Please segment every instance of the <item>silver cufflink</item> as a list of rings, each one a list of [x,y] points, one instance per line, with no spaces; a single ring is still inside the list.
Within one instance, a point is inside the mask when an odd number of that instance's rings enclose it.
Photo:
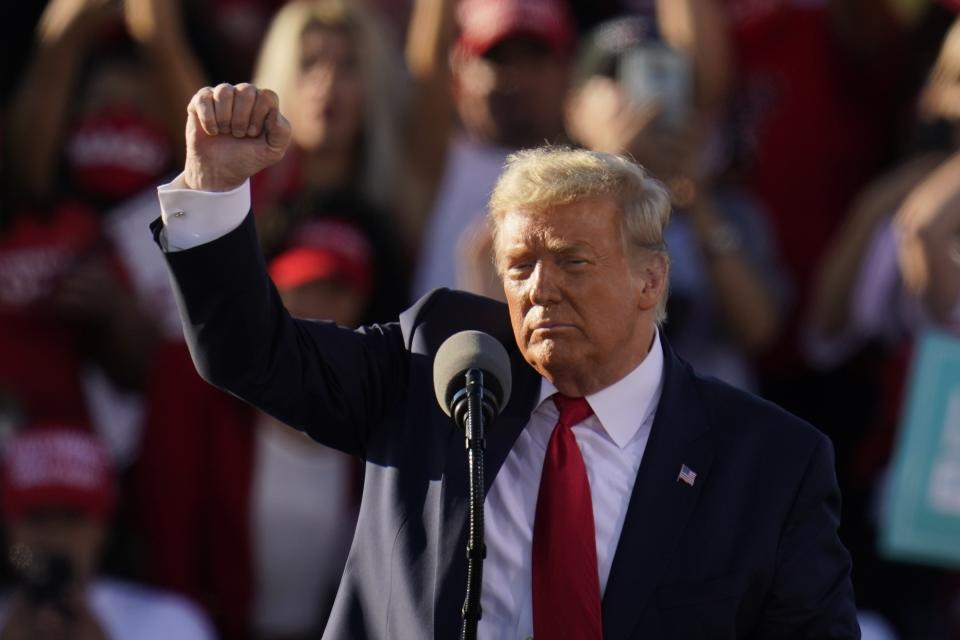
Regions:
[[[177,210],[171,214],[175,217],[183,217],[185,214],[185,212],[181,210]]]

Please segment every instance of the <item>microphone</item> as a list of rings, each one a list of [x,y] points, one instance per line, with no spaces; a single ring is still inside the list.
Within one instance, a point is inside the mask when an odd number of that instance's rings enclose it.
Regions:
[[[483,563],[486,553],[484,538],[484,429],[499,413],[509,400],[512,380],[509,357],[501,343],[488,334],[477,331],[463,331],[450,336],[438,349],[434,362],[434,386],[438,402],[443,409],[464,432],[467,455],[469,501],[468,505],[467,582],[464,603],[461,610],[462,622],[460,640],[476,640],[478,624],[482,614],[480,603]]]
[[[488,333],[472,330],[458,332],[446,339],[437,352],[434,362],[434,384],[437,400],[443,410],[462,429],[466,429],[467,409],[467,371],[474,370],[482,371],[482,407],[484,420],[488,425],[507,404],[510,398],[512,379],[509,357],[502,344]]]

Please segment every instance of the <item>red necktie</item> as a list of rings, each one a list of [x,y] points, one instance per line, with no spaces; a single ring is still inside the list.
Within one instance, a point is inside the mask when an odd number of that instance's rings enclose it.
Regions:
[[[534,639],[539,640],[554,640],[566,638],[581,640],[602,640],[601,605],[594,519],[589,483],[583,459],[571,428],[593,413],[585,398],[572,398],[557,394],[552,398],[559,410],[560,416],[548,443],[538,496],[533,536],[532,569]]]

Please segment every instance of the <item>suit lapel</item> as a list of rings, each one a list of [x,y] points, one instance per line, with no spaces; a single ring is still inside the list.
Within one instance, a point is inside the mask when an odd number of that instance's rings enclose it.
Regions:
[[[618,640],[630,638],[662,577],[672,553],[706,483],[713,454],[713,446],[707,422],[698,405],[692,374],[677,358],[664,340],[664,385],[646,449],[637,476],[602,602],[604,638]],[[683,464],[697,473],[693,487],[677,479]]]
[[[463,435],[438,408],[436,412],[449,430],[442,491],[436,588],[435,638],[459,638],[461,624],[460,609],[463,603],[467,578],[465,552],[467,537],[468,511],[467,461]],[[513,387],[510,400],[506,408],[486,431],[484,494],[488,492],[496,475],[520,433],[529,420],[540,390],[540,376],[523,361],[516,349],[512,347],[509,351],[511,356]]]

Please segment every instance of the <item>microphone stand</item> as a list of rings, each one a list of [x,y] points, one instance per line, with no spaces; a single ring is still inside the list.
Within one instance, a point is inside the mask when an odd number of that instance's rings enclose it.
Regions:
[[[465,599],[462,609],[462,617],[461,640],[475,640],[477,636],[477,626],[482,614],[480,604],[480,594],[482,582],[483,561],[486,555],[486,549],[484,539],[484,425],[485,417],[483,407],[483,373],[480,369],[472,368],[466,371],[466,390],[467,412],[465,424],[465,446],[467,451],[469,495],[469,528],[467,546],[467,582]]]

